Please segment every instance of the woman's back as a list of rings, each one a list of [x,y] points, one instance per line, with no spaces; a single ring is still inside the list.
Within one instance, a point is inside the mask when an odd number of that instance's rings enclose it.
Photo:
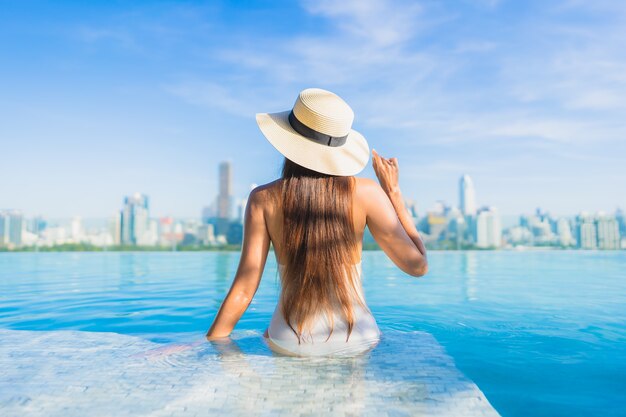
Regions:
[[[378,329],[362,295],[361,266],[362,238],[366,226],[385,253],[401,270],[412,276],[423,276],[427,270],[425,247],[405,206],[398,182],[398,164],[395,158],[385,159],[372,150],[373,167],[380,184],[370,179],[354,177],[368,164],[369,148],[366,139],[351,127],[354,115],[350,107],[337,95],[322,89],[307,89],[301,91],[291,111],[257,114],[257,122],[264,136],[285,158],[281,178],[251,191],[246,208],[241,258],[233,283],[206,336],[210,340],[228,336],[249,305],[259,285],[271,244],[280,267],[281,295],[268,334],[272,347],[290,354],[317,354],[336,353],[374,344],[379,338]]]
[[[282,309],[284,293],[283,288],[269,327],[266,333],[271,347],[275,350],[286,354],[303,355],[352,354],[371,348],[379,341],[380,333],[377,324],[365,302],[362,285],[362,266],[360,262],[353,264],[356,290],[351,301],[353,312],[351,327],[343,313],[341,304],[334,301],[332,317],[321,309],[313,314],[305,331],[299,336],[287,322]],[[288,259],[287,248],[283,240],[285,224],[285,216],[281,192],[283,184],[281,179],[268,184],[263,188],[265,217],[269,235],[273,245],[281,281],[284,281],[285,267]],[[361,198],[364,179],[350,177],[352,194],[350,206],[353,232],[352,238],[357,252],[353,258],[361,260],[362,239],[366,223],[366,214]],[[314,224],[310,222],[309,227],[314,228]],[[326,260],[320,259],[320,263]]]
[[[260,200],[263,201],[263,207],[267,228],[276,258],[277,264],[286,265],[286,254],[284,254],[284,245],[282,240],[284,224],[285,220],[282,208],[281,192],[282,178],[262,186]],[[354,228],[354,239],[356,243],[357,250],[356,259],[361,259],[362,247],[362,241],[367,219],[367,214],[365,210],[366,204],[364,204],[366,189],[373,181],[364,178],[352,177],[354,184],[354,188],[351,211]]]

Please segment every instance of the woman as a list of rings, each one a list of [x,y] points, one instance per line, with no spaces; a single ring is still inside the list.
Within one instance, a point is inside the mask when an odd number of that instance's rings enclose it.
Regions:
[[[207,339],[214,340],[227,337],[249,305],[259,285],[271,242],[278,263],[281,280],[280,299],[265,335],[269,345],[276,352],[292,355],[319,355],[362,352],[375,346],[381,336],[376,323],[364,300],[361,284],[361,257],[363,233],[366,225],[389,258],[405,273],[418,277],[427,273],[426,250],[405,206],[398,182],[399,163],[396,158],[385,159],[372,150],[373,167],[381,185],[370,179],[353,177],[365,167],[369,159],[369,148],[363,136],[352,129],[353,111],[338,95],[319,89],[306,89],[299,94],[292,110],[279,113],[257,115],[257,122],[266,139],[285,157],[281,178],[256,188],[250,193],[245,213],[243,245],[239,266],[231,287],[207,335]]]

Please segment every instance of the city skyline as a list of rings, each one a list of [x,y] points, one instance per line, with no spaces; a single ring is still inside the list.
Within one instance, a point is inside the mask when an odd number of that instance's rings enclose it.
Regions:
[[[232,218],[241,217],[241,213],[236,213],[237,206],[242,200],[246,200],[251,190],[259,184],[250,182],[245,193],[240,195],[232,193],[233,176],[232,171],[233,167],[232,160],[218,162],[218,174],[213,179],[217,185],[211,188],[217,190],[212,199],[208,197],[202,206],[197,209],[195,213],[180,216],[169,213],[159,213],[151,210],[154,218],[168,217],[182,219],[188,219],[203,218],[207,212],[212,216],[224,218]],[[406,200],[415,203],[417,212],[423,215],[432,210],[440,204],[459,209],[463,214],[475,214],[482,209],[496,206],[483,200],[477,200],[474,182],[470,175],[464,173],[456,181],[459,187],[455,193],[448,190],[447,194],[456,194],[456,200],[449,201],[441,198],[435,199],[430,206],[424,206],[418,198],[403,191],[403,195]],[[499,216],[513,218],[537,212],[539,210],[554,216],[574,218],[582,213],[588,214],[593,213],[599,214],[616,212],[625,209],[626,207],[616,206],[612,208],[602,208],[597,210],[573,209],[567,213],[561,213],[555,212],[544,206],[540,205],[529,210],[513,213],[504,213],[498,208]],[[111,209],[107,215],[99,216],[85,216],[81,213],[64,216],[48,216],[43,209],[28,212],[18,207],[0,207],[1,211],[13,211],[18,212],[25,217],[44,217],[49,220],[62,221],[70,221],[74,218],[79,217],[83,219],[100,220],[110,219],[111,213],[116,213],[119,209],[114,202]],[[137,190],[127,193],[124,199],[135,198],[140,194],[145,199],[150,194]],[[464,210],[464,203],[469,209]],[[222,213],[230,213],[226,217]],[[151,206],[153,200],[150,196]]]
[[[626,98],[624,49],[626,5],[602,0],[591,3],[566,0],[521,2],[471,0],[454,5],[434,2],[349,1],[247,2],[245,8],[235,3],[171,2],[130,3],[92,2],[11,2],[4,5],[0,20],[0,52],[11,58],[0,67],[0,87],[3,93],[0,116],[0,207],[21,209],[26,215],[44,214],[50,218],[108,217],[119,197],[139,190],[151,196],[153,214],[191,217],[218,192],[212,167],[230,157],[239,174],[233,184],[233,195],[244,196],[250,183],[264,184],[278,177],[282,158],[257,130],[254,113],[289,109],[300,89],[317,86],[339,93],[355,111],[355,126],[384,157],[399,157],[402,190],[426,209],[441,199],[456,203],[457,190],[449,186],[465,171],[481,189],[476,199],[492,203],[504,216],[531,212],[539,206],[561,215],[626,207],[626,195],[614,192],[626,179],[626,126],[623,120]],[[375,178],[370,165],[360,175]]]
[[[112,215],[105,226],[86,228],[81,217],[74,217],[68,226],[46,221],[43,217],[25,218],[19,210],[0,210],[0,248],[16,249],[76,245],[80,250],[87,243],[88,247],[149,248],[175,248],[179,246],[200,248],[241,244],[243,236],[244,216],[247,197],[237,199],[232,192],[233,172],[232,161],[220,161],[218,167],[218,192],[210,205],[204,207],[198,217],[186,220],[150,215],[150,196],[138,192],[124,197],[121,210]],[[533,214],[519,215],[517,224],[504,225],[499,208],[476,199],[476,188],[469,174],[463,174],[458,181],[458,200],[456,205],[440,200],[423,212],[419,211],[415,200],[405,197],[404,203],[424,242],[433,249],[491,249],[540,246],[589,249],[626,249],[626,219],[621,208],[613,214],[580,212],[573,218],[552,215],[538,207]],[[368,232],[364,238],[364,244],[373,245],[373,238]],[[250,184],[251,191],[257,184]]]

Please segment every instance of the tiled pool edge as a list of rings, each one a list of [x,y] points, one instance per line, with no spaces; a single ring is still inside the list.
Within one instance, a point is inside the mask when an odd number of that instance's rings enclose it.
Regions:
[[[219,352],[207,343],[174,355],[155,355],[153,350],[162,346],[138,337],[117,334],[70,331],[43,332],[0,330],[0,414],[4,416],[142,415],[149,416],[191,415],[335,415],[392,416],[413,415],[462,416],[498,416],[478,387],[456,368],[452,359],[430,334],[422,332],[400,333],[386,332],[380,345],[365,358],[345,359],[310,359],[277,357],[267,351],[257,333],[242,333],[237,336],[237,343]]]

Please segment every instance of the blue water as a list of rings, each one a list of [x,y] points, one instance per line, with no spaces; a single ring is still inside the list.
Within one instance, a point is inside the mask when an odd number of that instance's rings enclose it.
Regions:
[[[366,298],[382,331],[407,332],[418,330],[432,334],[454,359],[458,368],[479,386],[494,407],[504,416],[551,416],[626,415],[626,252],[545,251],[529,252],[431,252],[429,276],[418,279],[404,275],[380,252],[364,252],[363,273]],[[239,253],[0,253],[0,328],[19,330],[77,330],[138,335],[156,342],[172,340],[182,333],[204,333],[229,286],[237,267]],[[263,331],[269,322],[278,294],[276,265],[271,253],[262,283],[250,307],[237,328]]]

